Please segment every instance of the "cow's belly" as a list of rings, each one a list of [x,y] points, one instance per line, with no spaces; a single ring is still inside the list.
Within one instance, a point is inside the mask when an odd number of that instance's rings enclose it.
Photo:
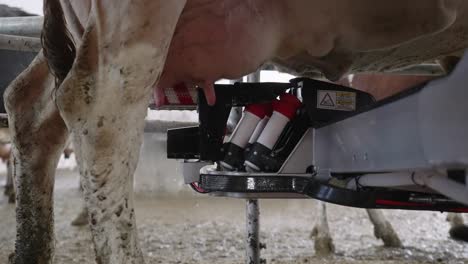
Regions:
[[[315,77],[320,73],[324,73],[328,78],[336,80],[344,74],[359,73],[368,73],[383,72],[391,70],[398,69],[411,65],[419,64],[423,62],[432,62],[450,55],[461,57],[468,46],[468,1],[464,1],[458,11],[457,18],[453,25],[444,31],[433,34],[426,35],[412,41],[404,43],[398,46],[379,50],[366,51],[350,53],[333,52],[321,58],[318,58],[306,53],[302,53],[288,59],[274,58],[273,62],[292,74]]]
[[[449,23],[449,26],[442,30],[426,33],[420,32],[419,36],[402,42],[397,45],[382,46],[382,48],[367,49],[361,49],[355,46],[354,49],[350,48],[348,50],[337,47],[325,56],[321,57],[314,56],[305,51],[286,58],[277,57],[273,59],[273,62],[293,74],[309,76],[317,76],[317,73],[323,73],[327,78],[336,80],[345,74],[367,72],[367,73],[388,71],[389,70],[402,68],[408,66],[436,60],[449,55],[461,56],[468,45],[468,1],[459,1],[453,7],[456,11],[454,21]],[[416,12],[414,16],[424,19],[424,14]],[[362,37],[363,41],[372,38],[372,33],[367,36]],[[385,35],[380,36],[381,44],[385,44]],[[404,28],[404,24],[399,24]],[[395,4],[392,0],[391,4]],[[391,37],[388,41],[392,41]]]
[[[237,78],[253,71],[262,64],[272,60],[284,66],[286,70],[304,75],[314,72],[322,72],[331,79],[337,79],[347,73],[366,71],[379,71],[421,62],[462,50],[468,45],[468,1],[452,0],[418,0],[411,2],[400,0],[382,4],[377,8],[373,0],[362,0],[347,2],[336,0],[323,1],[307,0],[249,1],[227,0],[221,1],[199,0],[189,0],[181,16],[169,50],[165,67],[158,86],[161,89],[183,82],[190,86],[208,86],[219,78]]]

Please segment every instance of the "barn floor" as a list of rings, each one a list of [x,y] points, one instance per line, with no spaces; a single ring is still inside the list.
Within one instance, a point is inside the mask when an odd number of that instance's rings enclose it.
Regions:
[[[262,252],[268,263],[284,264],[305,263],[360,263],[464,263],[463,258],[468,259],[468,245],[450,240],[447,235],[449,226],[445,219],[445,214],[433,212],[414,212],[394,211],[385,213],[396,229],[406,247],[402,249],[384,249],[381,242],[376,240],[372,234],[372,228],[364,210],[346,208],[333,205],[329,206],[329,220],[337,252],[336,257],[324,259],[314,257],[313,241],[309,237],[315,220],[314,211],[316,204],[313,200],[270,200],[261,202],[262,242],[266,242],[268,248]],[[157,198],[151,193],[138,194],[136,206],[140,240],[148,263],[243,263],[244,202],[240,200],[198,196],[179,198]],[[88,227],[73,227],[69,224],[81,207],[81,198],[77,189],[78,177],[76,172],[61,172],[57,180],[55,197],[56,231],[56,263],[79,264],[93,263],[93,252]],[[15,233],[14,222],[14,206],[8,205],[4,197],[0,195],[0,263],[7,263],[7,256],[13,250]],[[0,177],[0,184],[5,179]]]

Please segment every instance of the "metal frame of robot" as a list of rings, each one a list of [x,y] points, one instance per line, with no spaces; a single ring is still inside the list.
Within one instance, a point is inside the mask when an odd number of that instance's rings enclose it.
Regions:
[[[468,114],[468,90],[465,86],[468,81],[468,55],[466,55],[452,74],[386,100],[345,119],[321,127],[309,129],[281,168],[277,173],[256,173],[216,171],[212,166],[205,166],[200,171],[199,183],[201,188],[217,196],[223,196],[252,199],[259,198],[300,198],[309,197],[329,202],[353,207],[468,212],[468,184],[466,169],[468,165],[468,124],[465,119]],[[187,173],[197,174],[197,167],[190,172],[190,164],[186,164],[189,168]],[[308,173],[304,173],[311,164],[315,169]]]

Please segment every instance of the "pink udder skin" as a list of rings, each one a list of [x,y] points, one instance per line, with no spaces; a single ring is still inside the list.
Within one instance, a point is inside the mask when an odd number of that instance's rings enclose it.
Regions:
[[[271,7],[262,9],[252,8],[252,4],[247,1],[230,0],[218,1],[193,0],[188,2],[180,18],[170,46],[164,69],[160,79],[155,88],[154,97],[156,105],[161,105],[164,101],[164,94],[163,89],[171,87],[177,84],[183,83],[190,89],[197,87],[202,87],[208,102],[211,105],[215,103],[214,82],[222,78],[233,79],[241,77],[254,71],[263,63],[274,56],[280,42],[277,23],[275,19],[270,19],[272,4],[266,5]],[[265,1],[259,0],[255,5],[263,5]]]

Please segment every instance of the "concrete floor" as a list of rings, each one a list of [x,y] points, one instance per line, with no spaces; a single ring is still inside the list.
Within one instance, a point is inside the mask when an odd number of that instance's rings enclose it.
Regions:
[[[245,200],[217,198],[196,194],[183,183],[177,162],[165,159],[165,137],[162,133],[145,134],[140,160],[135,177],[136,203],[136,215],[141,245],[149,263],[244,263]],[[382,242],[374,238],[373,229],[364,210],[329,205],[328,218],[337,253],[333,258],[322,259],[314,257],[314,241],[309,237],[317,217],[317,203],[313,200],[261,200],[260,204],[261,210],[261,240],[268,246],[261,254],[270,263],[282,264],[311,263],[468,263],[468,248],[466,244],[450,240],[448,233],[449,226],[445,219],[446,215],[437,212],[387,211],[385,213],[399,235],[405,247],[401,249],[387,249],[382,247]],[[74,160],[61,160],[55,186],[56,263],[84,264],[93,263],[93,250],[88,227],[73,227],[69,224],[81,209],[82,199],[78,189],[78,174],[74,168]],[[14,206],[7,204],[6,198],[0,195],[0,263],[7,263],[7,256],[13,251],[15,234]],[[4,184],[4,174],[0,173],[0,185]]]
[[[385,212],[406,246],[402,249],[384,249],[382,243],[373,237],[372,228],[364,210],[329,205],[329,221],[337,252],[335,257],[324,259],[314,257],[314,243],[310,238],[310,233],[317,217],[314,213],[317,203],[312,200],[262,200],[260,204],[261,208],[261,238],[268,248],[262,252],[268,263],[428,263],[465,263],[464,259],[468,259],[468,248],[465,244],[451,240],[448,236],[449,225],[445,220],[445,214],[434,212],[421,212],[389,211]],[[149,263],[243,263],[244,251],[245,201],[236,199],[214,198],[191,193],[187,187],[183,187],[182,196],[168,194],[163,197],[148,191],[137,192],[136,211],[140,241]],[[88,227],[71,227],[70,222],[78,212],[81,206],[81,197],[77,187],[78,176],[75,171],[64,170],[58,173],[56,184],[55,199],[56,233],[57,242],[56,263],[84,264],[93,263],[93,252]],[[13,251],[15,234],[14,221],[14,206],[6,203],[6,199],[0,196],[0,263],[6,263],[8,254]]]

